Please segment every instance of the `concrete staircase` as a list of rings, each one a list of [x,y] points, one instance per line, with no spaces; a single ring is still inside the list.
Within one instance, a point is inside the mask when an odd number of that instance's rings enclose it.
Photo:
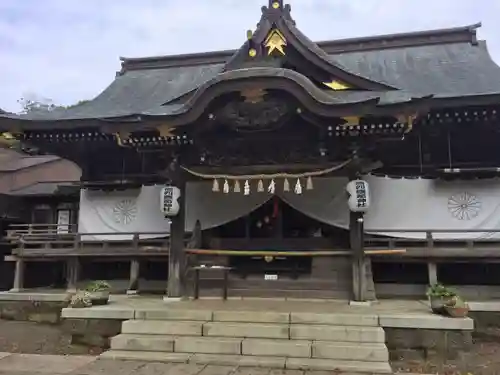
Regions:
[[[304,370],[334,370],[346,372],[378,374],[391,373],[388,350],[385,344],[385,332],[378,324],[378,317],[374,315],[297,313],[279,312],[182,310],[167,307],[163,310],[136,311],[136,319],[123,322],[122,333],[111,340],[111,351],[103,353],[101,357],[106,358],[170,362],[280,368]]]

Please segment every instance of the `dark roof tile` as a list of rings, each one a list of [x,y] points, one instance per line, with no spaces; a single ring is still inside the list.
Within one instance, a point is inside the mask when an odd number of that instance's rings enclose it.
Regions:
[[[57,194],[60,192],[60,188],[64,187],[73,188],[65,190],[65,191],[69,192],[78,190],[79,189],[75,182],[69,182],[66,181],[62,182],[38,182],[28,186],[15,190],[10,191],[8,194],[14,196],[45,196]]]
[[[331,59],[348,67],[355,73],[361,72],[373,79],[386,82],[399,88],[423,95],[433,94],[437,96],[449,95],[460,96],[493,93],[500,93],[500,69],[491,58],[483,41],[476,45],[468,43],[459,43],[423,46],[367,52],[356,52],[332,55]]]
[[[46,156],[34,156],[17,158],[13,158],[0,163],[0,172],[13,172],[28,168],[39,165],[58,160],[61,158],[57,156],[48,155]]]
[[[500,68],[491,58],[487,50],[485,42],[476,43],[473,39],[477,25],[473,27],[442,30],[444,40],[437,44],[436,37],[440,31],[408,34],[405,38],[396,35],[379,37],[380,40],[391,37],[392,41],[406,38],[415,41],[415,46],[408,42],[404,47],[371,50],[367,49],[341,53],[330,54],[328,58],[336,65],[354,74],[398,88],[401,92],[381,94],[381,102],[389,102],[430,95],[438,97],[456,97],[472,95],[500,94]],[[172,66],[160,68],[162,57],[139,59],[134,60],[143,68],[126,69],[116,78],[112,84],[93,100],[67,110],[51,112],[44,116],[37,115],[24,115],[20,118],[35,120],[64,120],[94,118],[109,118],[141,114],[152,115],[173,113],[180,109],[180,104],[167,104],[196,89],[201,85],[217,76],[223,69],[224,63],[214,63],[213,53],[198,56],[195,65]],[[339,93],[331,94],[345,100],[356,95],[375,95],[373,94]],[[379,42],[377,38],[359,38],[364,44]],[[16,115],[4,114],[0,117],[19,119]],[[430,44],[423,44],[422,38],[429,36]],[[134,61],[125,59],[124,65],[134,65]],[[340,42],[346,45],[353,45],[354,40]],[[204,55],[210,63],[202,65]],[[221,56],[226,52],[220,52]]]

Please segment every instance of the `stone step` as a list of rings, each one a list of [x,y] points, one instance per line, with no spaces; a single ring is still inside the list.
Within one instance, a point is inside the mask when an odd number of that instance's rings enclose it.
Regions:
[[[242,338],[222,338],[210,337],[151,335],[121,334],[111,339],[111,349],[115,350],[130,351],[157,351],[166,352],[187,353],[220,354],[241,354],[241,348]]]
[[[165,320],[161,321],[151,320],[129,320],[122,323],[122,333],[127,334],[163,335],[186,336],[202,336],[202,329],[204,322],[198,321],[169,321]]]
[[[379,320],[377,315],[366,314],[326,313],[290,312],[239,310],[217,310],[213,311],[209,310],[188,310],[172,308],[156,309],[139,309],[135,313],[135,320],[170,320],[179,321],[216,322],[253,323],[313,324],[317,325],[350,326],[379,327]]]
[[[144,361],[153,362],[169,362],[201,364],[250,367],[259,367],[283,369],[306,370],[319,370],[334,371],[338,373],[345,372],[377,374],[391,374],[392,370],[390,366],[387,362],[379,362],[345,361],[326,359],[260,356],[205,354],[167,353],[163,352],[131,351],[112,350],[101,354],[100,358],[126,360]]]
[[[262,338],[289,339],[289,333],[290,329],[288,324],[281,324],[277,323],[273,324],[269,323],[245,323],[223,322],[208,322],[203,325],[203,336],[225,337]]]
[[[290,338],[294,340],[310,340],[338,342],[369,343],[385,343],[385,333],[382,327],[347,326],[310,325],[302,324],[294,324],[290,326]]]
[[[195,310],[191,309],[163,308],[145,309],[138,308],[135,312],[135,319],[140,320],[165,320],[188,321],[198,321],[202,322],[211,321],[213,316],[213,311],[205,309],[201,309]]]
[[[215,322],[222,322],[245,323],[275,323],[288,324],[290,321],[290,312],[256,311],[214,311],[213,313],[212,320]]]
[[[111,338],[110,345],[111,349],[116,350],[132,351],[161,352],[174,352],[174,348],[175,336],[159,335],[149,335],[127,334],[123,334],[123,333]]]
[[[354,343],[323,341],[314,341],[312,344],[312,358],[324,359],[357,361],[376,362],[389,362],[389,353],[385,343]]]
[[[379,320],[377,315],[353,313],[348,314],[346,313],[319,313],[297,312],[292,312],[290,315],[290,322],[293,324],[321,324],[339,326],[354,326],[379,327]]]
[[[111,339],[111,349],[116,350],[133,351],[190,353],[209,354],[227,354],[255,356],[263,356],[309,358],[344,360],[353,360],[379,362],[387,362],[389,358],[388,351],[384,343],[362,344],[356,343],[278,339],[251,339],[237,338],[203,337],[152,335],[121,334]]]
[[[259,323],[244,322],[245,316],[241,313],[240,318],[243,322],[222,321],[218,322],[163,320],[129,320],[122,323],[122,333],[127,334],[150,335],[195,336],[249,338],[264,338],[306,340],[372,343],[385,343],[385,333],[382,327],[318,325],[308,324]],[[261,319],[280,321],[280,316],[269,313],[268,317],[262,312]],[[221,320],[225,318],[224,314],[220,316]]]

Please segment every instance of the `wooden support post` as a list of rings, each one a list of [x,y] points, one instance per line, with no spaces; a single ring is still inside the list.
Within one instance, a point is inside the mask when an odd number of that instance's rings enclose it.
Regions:
[[[139,287],[140,265],[140,261],[137,259],[132,259],[130,265],[130,273],[129,284],[127,292],[127,295],[133,295],[138,294]]]
[[[67,262],[66,276],[67,286],[67,292],[69,292],[73,293],[77,291],[77,285],[79,277],[79,273],[80,263],[78,257],[71,257]]]
[[[15,265],[15,272],[14,277],[13,286],[10,292],[19,292],[23,290],[24,286],[24,278],[25,262],[23,259],[17,258]]]
[[[179,204],[180,208],[178,214],[172,218],[170,229],[170,240],[169,263],[168,285],[167,294],[167,298],[182,298],[186,291],[185,285],[186,277],[186,262],[185,243],[184,239],[185,235],[185,207],[186,181],[181,174],[175,182],[175,184],[180,190]]]
[[[434,262],[428,262],[428,277],[429,285],[433,285],[437,283],[438,283],[437,270],[437,264]]]
[[[363,213],[350,212],[350,221],[349,225],[350,231],[350,242],[353,259],[353,300],[358,302],[365,301],[366,297],[366,270],[365,261],[363,231],[364,233],[363,224]]]

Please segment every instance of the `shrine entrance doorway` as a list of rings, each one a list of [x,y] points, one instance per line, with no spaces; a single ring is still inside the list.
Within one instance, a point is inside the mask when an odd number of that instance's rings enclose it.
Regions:
[[[349,298],[351,283],[351,265],[350,258],[346,256],[312,256],[319,251],[339,251],[344,252],[349,249],[349,230],[333,227],[308,217],[281,200],[275,197],[247,215],[210,231],[210,248],[230,250],[236,255],[228,255],[224,263],[231,267],[231,287],[245,295],[260,296],[274,296],[291,295],[308,290],[316,297],[341,298]],[[261,252],[271,253],[265,255]]]

